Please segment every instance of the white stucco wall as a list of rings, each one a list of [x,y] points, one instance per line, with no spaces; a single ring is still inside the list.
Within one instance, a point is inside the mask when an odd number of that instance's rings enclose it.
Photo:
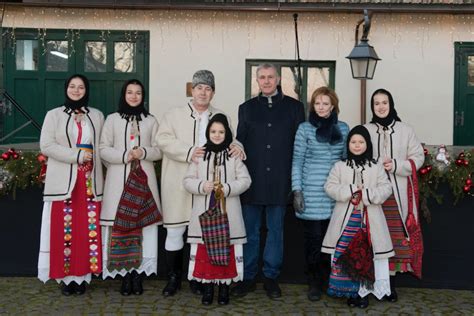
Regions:
[[[171,107],[182,105],[186,102],[185,83],[191,80],[193,72],[199,69],[212,69],[216,78],[216,95],[213,103],[231,115],[236,126],[238,105],[245,100],[245,59],[294,59],[295,53],[293,18],[291,13],[175,11],[137,11],[7,7],[3,27],[141,30],[150,31],[150,110],[159,117]],[[474,41],[474,15],[456,15],[375,14],[369,38],[382,60],[378,65],[374,80],[367,83],[368,117],[370,121],[370,95],[376,89],[382,87],[393,92],[397,111],[403,120],[414,126],[421,141],[430,144],[453,144],[454,41]],[[354,26],[362,14],[299,13],[300,52],[302,60],[327,60],[336,61],[336,90],[340,98],[341,118],[352,126],[359,123],[360,83],[351,77],[349,63],[345,58],[354,46]]]

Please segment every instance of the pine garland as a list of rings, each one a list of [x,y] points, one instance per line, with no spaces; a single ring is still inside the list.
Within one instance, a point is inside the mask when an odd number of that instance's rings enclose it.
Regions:
[[[445,166],[443,162],[438,162],[434,159],[432,154],[425,148],[425,161],[423,165],[418,171],[420,199],[420,208],[425,219],[430,223],[431,217],[427,201],[431,198],[435,200],[440,205],[443,201],[442,196],[438,191],[438,187],[441,182],[447,183],[453,195],[455,205],[468,195],[473,196],[472,192],[474,187],[471,179],[474,174],[474,165],[471,160],[474,154],[474,148],[469,152],[461,152],[456,159],[448,158],[449,165]]]
[[[431,215],[430,211],[428,207],[428,199],[434,199],[438,204],[442,204],[442,195],[437,192],[440,182],[442,178],[442,173],[439,168],[433,166],[435,163],[432,154],[429,153],[427,149],[424,149],[425,156],[425,160],[423,166],[419,169],[418,173],[419,183],[418,181],[419,189],[419,195],[420,209],[422,213],[424,218],[429,222],[431,221]]]
[[[471,150],[471,152],[463,153],[459,154],[458,158],[452,161],[449,167],[448,171],[445,175],[445,179],[452,191],[454,196],[454,206],[467,194],[472,196],[472,184],[467,184],[468,179],[470,179],[474,173],[474,166],[472,160],[474,154],[474,150]]]
[[[41,167],[41,166],[37,159],[39,152],[27,152],[23,153],[19,151],[16,153],[20,156],[16,159],[12,157],[7,160],[0,159],[0,197],[5,195],[12,194],[12,198],[16,200],[16,191],[19,189],[24,190],[30,187],[39,187],[43,184],[38,179]]]

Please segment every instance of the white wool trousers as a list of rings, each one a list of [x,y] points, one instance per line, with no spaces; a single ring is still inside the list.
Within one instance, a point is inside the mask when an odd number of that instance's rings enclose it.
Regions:
[[[174,251],[181,250],[184,246],[184,234],[186,231],[187,226],[183,226],[179,227],[168,227],[166,228],[167,232],[167,234],[165,242],[165,250],[170,251]]]

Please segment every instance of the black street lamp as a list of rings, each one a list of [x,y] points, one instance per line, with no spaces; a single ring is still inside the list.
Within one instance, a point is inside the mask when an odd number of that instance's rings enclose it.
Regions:
[[[347,58],[350,60],[352,75],[354,79],[373,79],[374,74],[378,59],[381,60],[376,53],[373,47],[368,44],[368,36],[370,29],[370,23],[371,25],[370,17],[368,13],[368,10],[364,10],[364,18],[359,21],[356,27],[355,38],[355,46]],[[363,31],[362,37],[359,43],[359,28],[363,21],[364,22]]]

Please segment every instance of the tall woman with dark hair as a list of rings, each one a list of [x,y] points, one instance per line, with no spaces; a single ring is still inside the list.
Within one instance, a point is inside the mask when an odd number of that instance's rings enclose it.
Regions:
[[[104,120],[103,114],[98,110],[89,107],[89,82],[87,78],[76,73],[65,81],[65,100],[63,105],[47,112],[43,125],[40,140],[41,152],[48,157],[48,167],[46,172],[40,248],[38,267],[38,278],[44,282],[52,278],[62,285],[62,295],[83,294],[86,288],[85,284],[90,283],[92,274],[98,274],[102,272],[101,237],[98,221],[100,215],[103,186],[102,164],[98,152],[99,139]]]
[[[109,115],[105,122],[100,143],[100,154],[107,169],[104,192],[103,211],[101,215],[100,222],[103,227],[103,278],[122,276],[121,294],[127,296],[131,294],[141,295],[143,290],[141,273],[148,275],[157,272],[158,232],[157,224],[146,226],[142,230],[122,233],[112,229],[115,221],[118,205],[134,160],[139,162],[148,179],[148,183],[154,199],[159,208],[160,201],[153,162],[161,158],[161,153],[156,144],[156,136],[158,128],[158,123],[154,116],[150,114],[144,106],[145,96],[145,90],[143,84],[135,78],[126,82],[122,87],[119,104],[118,111]]]
[[[417,190],[412,183],[412,175],[423,165],[424,159],[423,148],[412,127],[401,121],[395,109],[393,97],[390,92],[384,89],[377,89],[371,97],[371,108],[373,116],[371,122],[365,125],[370,134],[374,149],[373,154],[374,159],[382,162],[392,185],[392,194],[382,206],[387,221],[396,255],[390,259],[390,272],[392,276],[399,272],[412,272],[419,267],[412,266],[414,257],[409,245],[409,233],[407,229],[407,220],[410,210],[416,218],[418,214],[417,206],[414,200]],[[385,297],[390,302],[396,302],[398,297],[391,279],[391,295]]]

